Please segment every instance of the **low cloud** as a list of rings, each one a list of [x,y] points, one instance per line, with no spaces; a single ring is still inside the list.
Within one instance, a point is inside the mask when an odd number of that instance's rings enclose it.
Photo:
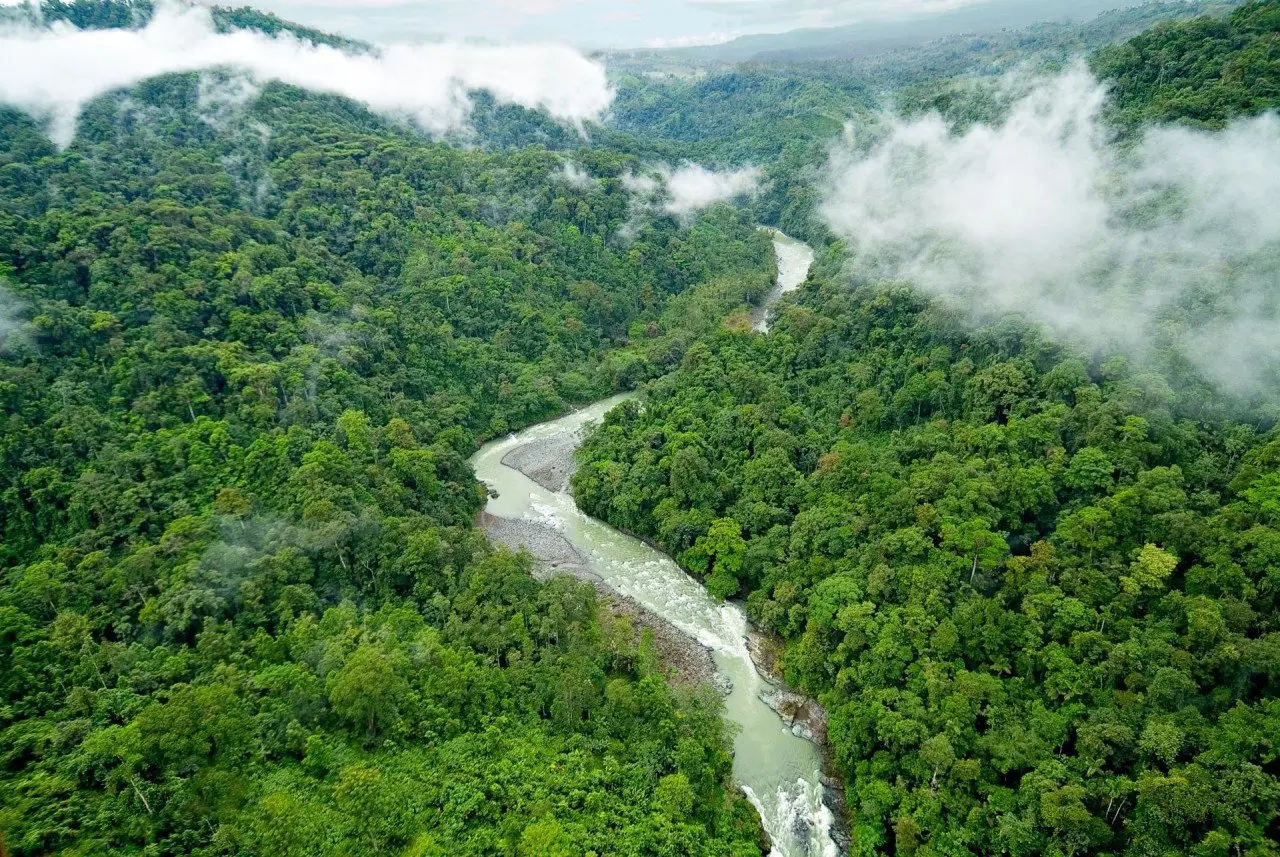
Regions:
[[[0,354],[10,353],[29,342],[29,330],[25,317],[29,308],[23,301],[9,290],[7,281],[0,276]]]
[[[597,181],[584,169],[572,161],[566,161],[559,172],[554,177],[579,190],[589,190],[597,187]]]
[[[936,115],[909,121],[887,117],[873,141],[858,140],[853,132],[832,151],[822,212],[825,222],[854,249],[851,268],[859,277],[907,280],[930,292],[954,298],[978,318],[1018,312],[1080,342],[1124,349],[1137,356],[1176,355],[1227,391],[1249,396],[1272,388],[1280,374],[1273,344],[1280,338],[1280,121],[1275,115],[1240,121],[1219,134],[1173,128],[1153,129],[1133,147],[1110,146],[1099,116],[1107,91],[1080,66],[1057,77],[1035,82],[998,127],[978,125],[956,134]]]
[[[431,134],[464,128],[471,112],[470,91],[487,90],[499,101],[534,109],[542,108],[561,120],[579,125],[599,115],[613,99],[603,68],[570,47],[558,45],[493,46],[457,43],[384,45],[375,55],[355,55],[281,35],[274,38],[254,31],[215,33],[207,9],[161,6],[148,26],[140,30],[78,30],[61,22],[50,29],[11,28],[0,34],[0,100],[52,119],[50,134],[61,147],[70,143],[81,107],[96,96],[161,74],[221,68],[240,69],[256,82],[276,81],[353,98],[382,113],[410,118]]]
[[[665,49],[720,45],[730,42],[742,35],[740,31],[724,32],[717,32],[670,37],[661,37],[650,39],[645,43],[645,47],[652,49]]]
[[[202,74],[199,80],[197,94],[197,104],[201,120],[217,127],[239,112],[247,104],[258,97],[261,91],[260,87],[251,79],[243,74],[229,74],[215,71]]]
[[[623,180],[626,187],[635,195],[637,207],[641,210],[665,213],[686,221],[698,212],[716,203],[753,195],[758,192],[761,172],[753,167],[722,171],[711,170],[697,164],[687,162],[676,168],[661,164],[644,173],[626,175]]]

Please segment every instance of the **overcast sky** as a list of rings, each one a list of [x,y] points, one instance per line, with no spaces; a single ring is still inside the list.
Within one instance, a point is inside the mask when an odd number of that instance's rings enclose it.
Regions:
[[[252,4],[296,21],[373,41],[399,41],[444,36],[528,41],[543,40],[566,41],[586,48],[660,46],[717,43],[747,33],[780,32],[801,27],[830,26],[868,20],[899,19],[973,5],[983,0],[259,0]]]

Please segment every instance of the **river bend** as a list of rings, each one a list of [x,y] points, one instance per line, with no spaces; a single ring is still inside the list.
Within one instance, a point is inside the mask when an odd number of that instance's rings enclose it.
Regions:
[[[840,852],[831,837],[832,814],[822,801],[821,760],[817,746],[792,732],[760,696],[772,687],[756,669],[746,649],[746,618],[739,605],[718,602],[666,555],[580,512],[568,491],[552,491],[502,462],[514,453],[532,445],[577,446],[584,428],[628,397],[622,394],[485,446],[471,460],[478,478],[495,492],[485,511],[493,518],[525,523],[532,532],[553,533],[557,543],[570,545],[591,577],[660,616],[710,649],[718,672],[733,685],[725,700],[727,717],[741,727],[735,739],[734,777],[760,813],[777,857],[836,857]],[[766,330],[769,305],[804,281],[814,256],[810,247],[774,231],[779,268],[778,285],[752,319],[758,330]],[[539,543],[525,545],[538,556]]]

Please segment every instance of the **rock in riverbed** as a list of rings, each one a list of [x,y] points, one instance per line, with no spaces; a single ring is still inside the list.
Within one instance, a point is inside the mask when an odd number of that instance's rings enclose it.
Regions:
[[[775,687],[770,687],[759,694],[760,700],[775,711],[794,734],[820,745],[824,745],[826,738],[826,712],[822,707],[809,698]]]
[[[782,676],[779,661],[782,650],[781,641],[754,628],[748,632],[747,645],[748,651],[757,669],[769,682],[769,686],[760,693],[760,699],[777,713],[796,735],[812,741],[823,750],[824,767],[820,778],[823,789],[823,803],[832,811],[835,821],[829,832],[840,854],[851,854],[852,836],[844,783],[834,770],[828,740],[828,716],[824,707],[814,700],[792,692],[788,689]]]

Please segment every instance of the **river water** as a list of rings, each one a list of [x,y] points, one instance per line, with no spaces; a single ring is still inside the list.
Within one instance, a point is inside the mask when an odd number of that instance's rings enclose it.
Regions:
[[[590,571],[612,589],[651,610],[710,649],[718,671],[733,684],[725,701],[727,717],[741,727],[735,741],[734,777],[756,807],[773,842],[775,857],[835,857],[840,853],[829,834],[834,817],[821,801],[820,752],[811,742],[794,734],[760,696],[772,686],[757,672],[746,647],[746,617],[738,605],[718,602],[666,555],[580,512],[569,493],[548,490],[502,462],[509,454],[525,446],[579,439],[584,428],[628,397],[622,394],[483,447],[471,460],[478,478],[496,492],[485,510],[492,516],[512,521],[524,521],[551,529],[572,545]],[[774,236],[779,263],[779,284],[769,302],[803,282],[814,254],[807,246],[776,232]],[[765,322],[767,304],[758,322]]]
[[[782,295],[794,290],[805,280],[814,261],[814,252],[810,246],[787,235],[776,229],[766,228],[773,238],[778,270],[775,286],[764,302],[752,315],[753,328],[760,332],[768,332],[768,311]]]

